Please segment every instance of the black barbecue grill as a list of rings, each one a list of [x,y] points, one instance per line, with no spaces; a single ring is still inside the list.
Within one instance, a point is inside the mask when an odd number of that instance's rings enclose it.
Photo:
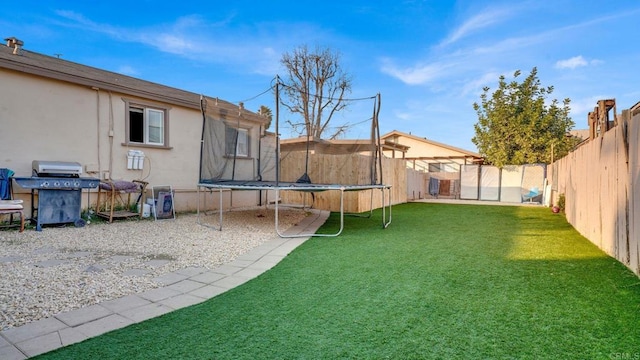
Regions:
[[[82,189],[98,188],[99,179],[79,177],[82,173],[82,167],[78,162],[40,161],[32,161],[32,177],[13,177],[20,187],[31,190],[31,223],[36,222],[36,230],[41,231],[42,225],[72,223],[78,227],[84,226],[85,222],[81,217],[81,201]],[[37,193],[37,208],[34,199]]]

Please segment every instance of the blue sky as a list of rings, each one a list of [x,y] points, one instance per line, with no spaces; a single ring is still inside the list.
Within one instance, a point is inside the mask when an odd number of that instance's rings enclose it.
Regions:
[[[618,113],[640,101],[640,48],[635,43],[640,31],[640,2],[633,0],[599,1],[580,0],[532,1],[404,1],[400,0],[366,1],[354,0],[344,1],[182,1],[24,1],[5,0],[0,7],[1,38],[14,36],[24,41],[25,49],[234,102],[244,101],[247,108],[255,111],[263,104],[275,109],[273,96],[269,93],[256,97],[269,89],[275,76],[286,74],[280,64],[281,55],[303,45],[325,47],[340,53],[342,68],[354,78],[351,99],[381,94],[380,126],[382,134],[394,129],[473,151],[477,149],[471,141],[477,117],[472,105],[479,100],[484,86],[495,89],[500,74],[510,79],[516,70],[522,70],[521,81],[536,66],[542,86],[555,86],[551,99],[571,98],[571,115],[578,128],[587,128],[586,117],[599,99],[616,98]],[[359,123],[371,116],[373,102],[359,102],[335,119],[336,123]],[[349,137],[367,137],[367,131],[355,126]]]

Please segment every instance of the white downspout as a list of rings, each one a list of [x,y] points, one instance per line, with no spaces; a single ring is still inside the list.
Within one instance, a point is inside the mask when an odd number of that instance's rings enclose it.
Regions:
[[[98,173],[98,177],[101,177],[102,171],[101,162],[100,133],[100,126],[101,122],[100,115],[100,92],[99,94],[100,89],[96,87],[92,87],[92,89],[96,91],[96,99],[97,103],[96,112],[97,127],[96,125],[97,136],[96,140],[97,146],[97,155]]]
[[[109,178],[112,179],[113,156],[113,149],[114,129],[113,108],[112,95],[109,90],[109,131],[108,135],[109,139]]]

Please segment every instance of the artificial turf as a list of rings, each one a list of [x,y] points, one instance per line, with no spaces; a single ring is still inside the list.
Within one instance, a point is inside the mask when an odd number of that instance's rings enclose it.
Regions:
[[[574,230],[561,215],[553,214],[548,208],[411,203],[394,206],[392,226],[382,230],[379,212],[369,219],[347,218],[344,234],[335,238],[311,238],[275,267],[252,281],[203,303],[186,308],[42,355],[42,359],[312,359],[587,359],[640,358],[640,279],[624,266],[601,251]],[[333,233],[338,225],[338,218],[333,214],[320,231]]]

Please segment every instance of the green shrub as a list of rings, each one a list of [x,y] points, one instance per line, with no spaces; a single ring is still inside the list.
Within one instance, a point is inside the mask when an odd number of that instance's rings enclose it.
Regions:
[[[564,194],[559,194],[557,206],[561,209],[559,210],[564,213],[565,211],[565,205],[566,201],[565,196]]]

